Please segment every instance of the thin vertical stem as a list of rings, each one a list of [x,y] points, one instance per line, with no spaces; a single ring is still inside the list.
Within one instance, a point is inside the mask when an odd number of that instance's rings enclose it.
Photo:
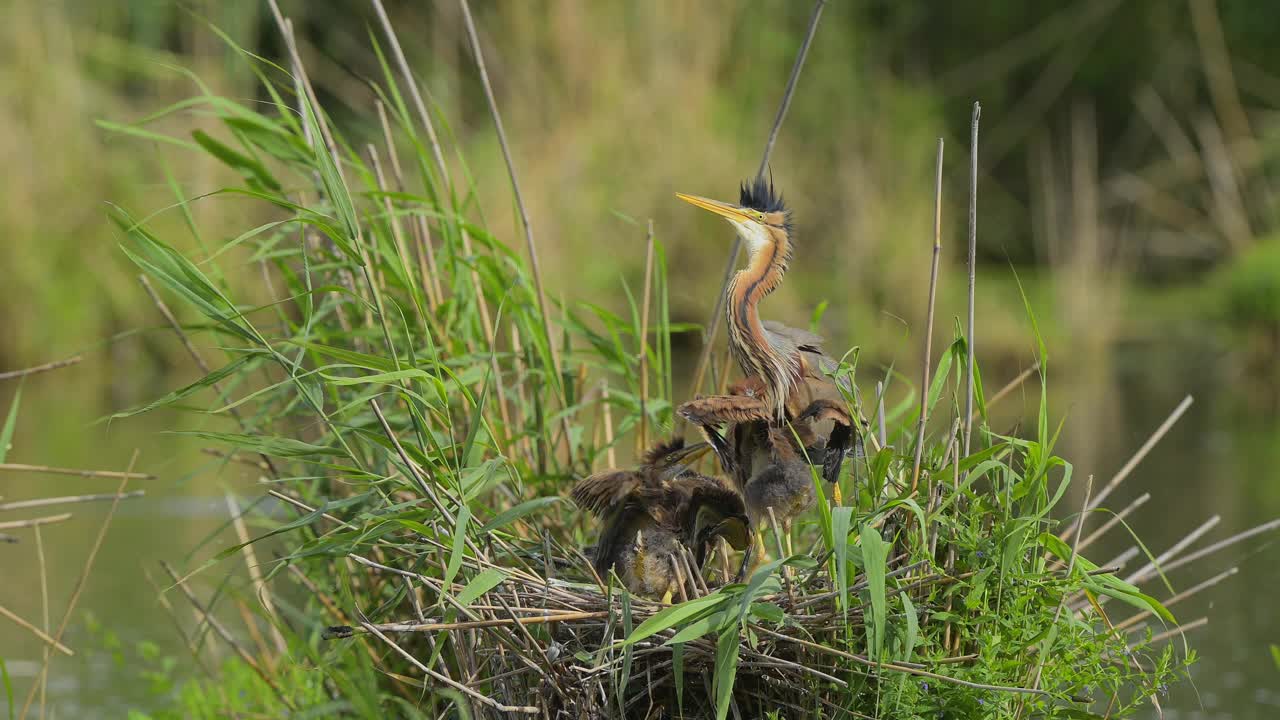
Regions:
[[[877,416],[878,436],[879,444],[882,449],[887,447],[887,432],[885,410],[885,389],[882,381],[877,381],[876,387],[877,403]]]
[[[639,406],[640,410],[639,443],[640,450],[648,447],[647,428],[647,402],[649,373],[648,368],[648,347],[647,338],[654,258],[654,226],[651,218],[647,225],[647,246],[641,311],[639,364],[640,386]]]
[[[393,57],[409,90],[421,123],[427,132],[436,166],[444,183],[447,195],[451,185],[450,178],[438,138],[418,85],[410,69],[394,29],[380,0],[371,0],[374,8],[391,47]]]
[[[513,159],[492,88],[468,0],[460,0],[464,21],[488,106],[511,182],[516,205],[523,229],[542,323],[542,328],[551,358],[557,384],[563,381],[562,366],[557,345],[553,340],[545,291],[542,279],[532,226],[520,187]],[[569,454],[572,460],[573,448],[570,438],[570,419],[567,413],[561,416]],[[562,394],[561,401],[567,406],[567,397]]]
[[[941,246],[940,241],[941,230],[942,174],[944,154],[944,140],[939,138],[937,148],[935,185],[935,209],[932,258],[925,334],[922,379],[920,390],[920,404],[911,490],[914,493],[918,486],[919,477],[925,438],[925,429],[928,417],[928,400],[930,380],[933,324]]]
[[[413,226],[418,253],[419,272],[423,289],[428,298],[429,306],[433,313],[442,302],[442,295],[436,263],[432,247],[430,230],[424,215],[420,213],[415,213]],[[395,146],[394,138],[384,105],[379,99],[375,104],[384,136],[384,140],[398,191],[403,192],[405,188],[404,175]]]
[[[756,177],[763,176],[767,168],[775,142],[790,104],[823,10],[827,0],[817,0],[811,14],[805,36],[798,51],[772,127],[768,136]],[[724,313],[725,294],[733,275],[740,249],[741,241],[735,234],[711,316],[705,326],[702,351],[695,369],[691,392],[699,392],[709,364],[720,322]]]
[[[609,386],[607,380],[602,383],[601,392],[603,419],[605,439],[607,450],[607,460],[609,467],[616,468],[617,464],[611,408]]]
[[[968,217],[968,293],[966,354],[967,358],[965,419],[964,440],[964,453],[966,457],[970,454],[972,430],[972,421],[974,397],[975,355],[974,337],[975,333],[976,248],[977,240],[977,196],[979,123],[981,112],[980,103],[974,102],[971,123],[969,216]]]
[[[91,572],[97,555],[100,550],[117,508],[135,468],[139,452],[135,450],[116,492],[116,496],[107,513],[82,568],[53,639],[57,644],[61,641]],[[19,717],[25,718],[32,702],[40,686],[45,683],[50,663],[42,663],[39,678],[31,687],[25,700]]]

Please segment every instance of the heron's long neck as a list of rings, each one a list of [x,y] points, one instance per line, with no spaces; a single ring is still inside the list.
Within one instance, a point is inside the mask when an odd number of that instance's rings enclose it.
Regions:
[[[759,318],[758,307],[760,301],[779,286],[786,271],[790,252],[785,237],[753,253],[747,266],[736,274],[728,291],[727,316],[731,351],[745,376],[758,375],[769,390],[769,401],[778,416],[782,415],[785,402],[799,371],[798,361],[772,343]]]

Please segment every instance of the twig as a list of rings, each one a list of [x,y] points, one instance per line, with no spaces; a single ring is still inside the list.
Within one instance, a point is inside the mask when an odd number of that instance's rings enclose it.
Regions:
[[[1152,636],[1148,642],[1149,644],[1153,644],[1177,635],[1181,635],[1192,630],[1202,627],[1208,624],[1208,617],[1202,617],[1196,620],[1161,633]]]
[[[1097,508],[1128,476],[1146,456],[1193,403],[1193,396],[1187,395],[1172,412],[1098,494],[1094,499],[1087,510],[1091,511]],[[1081,520],[1077,518],[1059,535],[1060,539],[1067,537],[1074,529],[1075,524]]]
[[[548,308],[532,226],[524,201],[510,149],[485,64],[482,51],[468,1],[460,0],[463,17],[490,113],[509,174],[515,201],[523,229],[542,322],[542,327],[558,382],[560,382],[562,366],[558,348],[552,337]],[[565,434],[569,437],[569,420],[567,415],[562,417]]]
[[[437,267],[432,246],[430,230],[424,215],[420,213],[413,213],[415,239],[417,243],[419,266],[419,272],[422,277],[422,286],[433,314],[441,303],[441,292]],[[404,175],[398,156],[391,128],[384,104],[379,99],[375,104],[383,134],[387,153],[391,162],[392,174],[396,182],[396,189],[403,193],[405,189]]]
[[[246,567],[257,596],[267,613],[271,636],[277,653],[281,656],[288,654],[288,645],[280,631],[275,624],[277,613],[272,595],[263,578],[242,513],[235,499],[229,491],[225,491],[224,496],[244,559]]]
[[[27,630],[48,645],[68,656],[73,656],[74,652],[57,640],[3,606],[0,606],[0,615],[6,617],[19,626]]]
[[[86,470],[54,467],[39,465],[8,463],[0,463],[0,471],[28,472],[74,476],[89,478],[118,479],[131,479],[148,480],[157,479],[154,475],[142,473]]]
[[[925,439],[925,429],[928,418],[928,401],[930,381],[933,324],[941,247],[940,243],[941,229],[942,173],[944,151],[944,140],[939,138],[937,146],[933,246],[925,333],[922,378],[920,389],[920,407],[917,427],[916,448],[914,457],[911,490],[913,494],[917,490]]]
[[[6,511],[60,504],[64,504],[116,499],[123,499],[144,496],[145,490],[137,490],[118,495],[112,494],[93,494],[32,499],[5,503],[0,503],[0,511]]]
[[[37,526],[33,531],[36,546],[40,585],[41,605],[41,628],[46,634],[51,629],[47,566],[41,529]],[[41,680],[39,699],[39,720],[44,720],[46,714],[48,681],[47,676]],[[42,663],[46,665],[49,661],[49,648],[47,644],[42,649]]]
[[[1112,527],[1121,522],[1130,514],[1150,500],[1151,496],[1150,493],[1145,493],[1137,498],[1122,510],[1114,515],[1105,523],[1083,540],[1082,540],[1077,549],[1081,551],[1085,549],[1098,539],[1104,536]]]
[[[788,110],[803,67],[825,5],[826,0],[817,0],[811,14],[805,36],[800,46],[765,146],[756,176],[761,178],[767,169],[769,160],[777,137]],[[708,368],[718,329],[723,317],[726,292],[734,273],[741,244],[735,232],[720,286],[710,318],[704,327],[703,344],[695,370],[691,387],[694,394],[701,391],[702,383]],[[680,418],[677,423],[677,430],[683,427],[684,419]]]
[[[76,364],[82,361],[82,357],[78,355],[66,359],[52,362],[24,369],[2,372],[0,372],[0,381],[22,377],[55,370]]]
[[[381,0],[372,0],[372,3],[391,48],[393,57],[409,90],[412,99],[420,121],[427,132],[435,162],[448,191],[451,185],[447,167],[435,129],[422,97],[418,84],[409,67],[395,31],[383,6]]]
[[[1272,531],[1280,528],[1280,518],[1262,524],[1205,547],[1182,558],[1170,562],[1162,569],[1166,574],[1177,568],[1197,560],[1208,555],[1226,548],[1257,535]]]
[[[882,670],[886,670],[935,679],[944,682],[974,689],[1021,694],[1032,694],[1049,697],[1050,693],[1038,689],[991,685],[971,682],[917,668],[894,663],[877,662],[868,658],[772,631],[752,623],[751,628],[756,632],[800,645],[817,651],[834,655],[848,659],[864,666]]]
[[[1088,510],[1096,509],[1120,483],[1124,481],[1128,476],[1190,407],[1194,401],[1192,395],[1187,395],[1139,449],[1094,499]]]
[[[517,625],[531,625],[558,622],[607,619],[609,611],[585,612],[557,612],[548,614],[513,618],[496,618],[488,620],[451,622],[447,623],[387,623],[373,624],[372,627],[385,632],[404,633],[447,632]],[[352,634],[369,631],[363,627],[343,626],[335,626],[326,629],[326,639],[348,637]]]
[[[525,714],[539,714],[538,708],[530,706],[510,706],[502,704],[478,692],[466,685],[457,682],[431,669],[391,640],[378,629],[369,623],[361,621],[361,626],[387,644],[403,657],[416,667],[432,678],[449,686],[463,693],[484,705],[504,713],[518,712]]]
[[[977,233],[977,199],[979,123],[981,112],[980,104],[976,101],[973,106],[971,125],[969,215],[968,220],[968,303],[966,353],[967,357],[965,418],[964,443],[964,453],[966,457],[970,454],[974,392],[975,356],[974,340],[975,330],[976,255]]]
[[[121,481],[115,493],[117,497],[113,500],[85,561],[57,630],[53,635],[54,641],[60,641],[66,630],[79,598],[83,591],[97,555],[103,543],[104,539],[129,480],[137,475],[132,472],[136,464],[139,453],[135,448],[125,473],[119,473]],[[50,664],[46,662],[42,664],[39,682],[33,684],[24,702],[20,717],[24,719],[39,686],[45,681]]]
[[[1168,608],[1204,590],[1214,586],[1238,573],[1238,567],[1232,567],[1188,589],[1178,593],[1163,601],[1164,607]],[[1124,630],[1131,627],[1152,614],[1152,610],[1144,610],[1115,625],[1115,630]]]
[[[1126,582],[1139,583],[1158,573],[1163,571],[1162,564],[1171,559],[1193,543],[1218,524],[1222,518],[1218,515],[1213,515],[1198,527],[1190,532],[1161,555],[1150,561],[1125,579]]]
[[[1039,369],[1039,361],[1036,361],[999,390],[989,399],[985,403],[988,408],[992,407],[1018,387],[1027,379]],[[975,410],[969,417],[969,423],[976,419],[977,411]]]
[[[42,525],[64,522],[72,517],[72,513],[65,513],[56,515],[13,521],[0,522],[0,530],[9,530],[36,527]]]
[[[250,668],[254,670],[275,693],[284,705],[292,710],[293,706],[287,696],[270,676],[254,658],[213,614],[208,608],[204,607],[195,594],[168,563],[162,561],[161,566],[170,577],[173,582],[184,594],[202,620],[222,638]]]

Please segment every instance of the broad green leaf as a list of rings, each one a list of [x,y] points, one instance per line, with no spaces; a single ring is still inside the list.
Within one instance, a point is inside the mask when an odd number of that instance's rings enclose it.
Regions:
[[[738,623],[732,623],[721,632],[717,642],[715,661],[714,682],[717,720],[726,720],[729,708],[739,660],[740,638],[740,628]]]
[[[623,646],[632,645],[657,633],[674,627],[702,613],[711,610],[731,596],[721,593],[714,593],[663,609],[642,623],[622,642]]]
[[[867,640],[873,658],[877,660],[881,657],[885,632],[887,607],[886,596],[886,572],[888,548],[876,528],[870,525],[864,525],[861,530],[860,541],[871,604],[871,622],[867,624],[868,633],[873,635]]]
[[[676,645],[691,641],[720,628],[730,619],[728,610],[723,610],[705,616],[688,624],[678,632],[669,640],[663,644],[667,645]]]
[[[908,593],[904,592],[900,594],[902,600],[906,624],[905,645],[901,660],[910,662],[919,634],[919,621],[915,607],[910,598]]]
[[[467,531],[471,516],[470,508],[464,504],[460,508],[456,520],[452,541],[450,558],[446,567],[442,583],[447,588],[451,584],[461,566],[465,554]]]
[[[16,391],[3,427],[0,431],[0,463],[6,462],[7,454],[11,445],[16,426],[16,422],[22,394],[22,383],[20,382]]]
[[[223,143],[213,138],[202,130],[194,130],[192,134],[193,138],[205,151],[241,174],[251,185],[255,183],[269,190],[278,192],[283,188],[264,166],[255,159],[237,151]]]
[[[475,575],[462,589],[458,594],[456,599],[462,606],[468,606],[472,603],[507,579],[507,574],[502,570],[495,568],[489,568]]]
[[[237,372],[245,365],[251,361],[259,358],[253,354],[246,354],[237,357],[223,367],[184,387],[169,393],[143,406],[133,409],[114,413],[111,418],[127,418],[175,403],[203,389],[208,388]]]
[[[563,497],[556,496],[546,496],[526,501],[504,511],[481,526],[479,533],[483,535],[507,525],[516,520],[538,511],[549,505],[565,501]]]
[[[848,597],[849,583],[848,562],[849,536],[854,508],[847,506],[840,506],[832,509],[832,517],[833,553],[836,566],[836,584],[840,594],[840,606],[843,612],[847,614],[849,607]]]
[[[342,449],[328,446],[316,445],[290,438],[257,436],[240,434],[203,431],[168,431],[172,434],[188,435],[245,449],[273,457],[298,458],[346,455]]]

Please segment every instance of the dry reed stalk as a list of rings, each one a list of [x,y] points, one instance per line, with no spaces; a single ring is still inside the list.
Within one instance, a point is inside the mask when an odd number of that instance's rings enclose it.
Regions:
[[[38,525],[33,531],[36,547],[40,582],[42,630],[46,634],[51,630],[47,566],[44,552],[42,534]],[[46,714],[48,681],[47,676],[41,680],[39,698],[39,720],[44,720]],[[47,664],[49,660],[49,648],[46,644],[42,649],[42,664]]]
[[[925,438],[925,430],[928,418],[928,400],[930,379],[933,325],[941,247],[942,172],[944,152],[944,140],[939,138],[937,148],[935,183],[933,245],[924,344],[922,380],[919,392],[921,398],[915,443],[916,447],[913,464],[911,492],[915,492],[918,486]]]
[[[1194,399],[1188,394],[1172,412],[1098,494],[1094,498],[1087,510],[1093,512],[1129,475],[1163,437],[1192,404]],[[1074,529],[1075,524],[1081,519],[1077,518],[1059,534],[1059,539],[1065,539]]]
[[[243,514],[231,492],[225,491],[224,496],[241,549],[248,574],[254,587],[256,595],[266,611],[268,616],[269,630],[278,656],[282,657],[288,654],[288,645],[274,621],[278,617],[273,598],[260,569],[246,525],[243,519]],[[248,624],[253,627],[253,623]]]
[[[1163,572],[1167,573],[1201,558],[1237,544],[1242,541],[1264,533],[1280,529],[1280,519],[1276,519],[1246,530],[1214,543],[1181,558],[1172,560],[1162,568]]]
[[[72,513],[64,513],[56,515],[21,520],[0,522],[0,530],[6,530],[30,528],[67,521],[72,517]]]
[[[1187,632],[1200,628],[1208,624],[1208,617],[1202,617],[1198,619],[1185,624],[1180,625],[1172,629],[1152,636],[1146,644],[1151,645],[1169,638],[1182,635]]]
[[[146,493],[143,489],[118,495],[110,494],[92,494],[31,499],[22,501],[14,501],[0,504],[0,511],[7,511],[61,504],[65,504],[140,497]]]
[[[1222,518],[1218,515],[1214,515],[1186,535],[1163,553],[1127,577],[1124,581],[1132,583],[1139,583],[1156,575],[1163,573],[1162,565],[1176,556],[1217,525]]]
[[[974,102],[971,121],[970,150],[970,185],[968,227],[968,278],[966,354],[967,358],[966,381],[966,399],[963,417],[966,418],[964,432],[964,448],[963,452],[966,457],[970,454],[972,427],[974,393],[975,351],[974,341],[975,333],[976,251],[977,237],[977,199],[979,123],[981,112],[980,103]]]
[[[10,371],[0,372],[0,381],[18,378],[55,370],[77,364],[82,361],[82,357],[78,355],[69,358],[24,369]]]
[[[0,463],[0,471],[27,472],[73,476],[88,478],[135,480],[152,480],[157,478],[153,475],[142,473],[74,469],[28,464]]]
[[[1232,70],[1230,56],[1215,0],[1189,0],[1192,27],[1199,47],[1211,99],[1220,121],[1231,139],[1251,138],[1252,134],[1247,114],[1243,107]]]
[[[491,117],[495,126],[496,133],[509,176],[517,209],[523,230],[542,323],[545,341],[551,354],[552,364],[559,384],[562,377],[562,365],[558,347],[551,332],[550,318],[531,221],[524,201],[507,138],[492,88],[470,8],[467,0],[460,0],[460,6]],[[570,435],[569,417],[565,415],[561,417],[567,442]],[[568,448],[571,458],[574,452],[570,443]]]
[[[603,419],[603,426],[607,451],[607,461],[610,468],[618,468],[614,441],[614,436],[612,416],[609,392],[609,385],[607,380],[603,380],[600,387]]]
[[[1232,567],[1187,589],[1171,596],[1162,602],[1165,608],[1169,608],[1188,598],[1216,585],[1238,573],[1238,567]],[[1115,625],[1116,630],[1126,630],[1131,628],[1139,622],[1153,614],[1150,610],[1145,610],[1134,615]]]
[[[530,706],[511,706],[505,705],[479,693],[467,685],[459,683],[450,678],[431,669],[390,639],[379,630],[363,620],[360,625],[387,644],[408,661],[427,675],[470,697],[478,702],[499,712],[506,713],[538,714],[540,709]]]
[[[14,613],[0,604],[0,615],[4,616],[20,627],[28,631],[47,645],[68,656],[73,656],[74,652],[59,641],[42,630]]]
[[[1122,510],[1114,515],[1081,542],[1079,548],[1081,550],[1085,549],[1098,539],[1104,536],[1108,531],[1121,522],[1140,507],[1151,499],[1150,493],[1143,493]]]
[[[56,632],[52,636],[55,642],[60,641],[67,628],[71,617],[86,584],[87,579],[115,513],[129,480],[137,475],[133,472],[139,453],[135,449],[125,472],[120,474],[121,481],[116,493],[116,497],[112,502],[81,570]],[[46,681],[50,663],[45,661],[41,667],[39,680],[29,689],[19,718],[25,718],[36,693],[41,684]]]
[[[641,312],[639,364],[640,386],[639,404],[640,414],[637,455],[648,448],[648,422],[646,405],[648,392],[648,326],[652,287],[655,241],[653,219],[647,221],[646,246],[646,254]]]
[[[380,0],[371,1],[391,48],[393,57],[402,76],[404,84],[408,86],[410,95],[419,119],[427,133],[434,161],[444,183],[447,196],[451,191],[451,182],[439,140],[424,101],[418,84],[410,69],[394,28]]]
[[[162,561],[161,565],[173,582],[184,594],[202,622],[208,625],[240,658],[247,665],[276,693],[278,700],[292,711],[295,709],[287,696],[278,685],[274,679],[236,639],[208,608],[204,607],[192,590],[187,585],[186,578],[180,578],[169,564]]]
[[[430,231],[424,215],[420,213],[413,213],[413,229],[417,252],[417,256],[423,291],[434,314],[441,303],[443,295],[439,283],[439,275],[432,245]],[[391,165],[397,191],[404,192],[406,188],[403,172],[384,104],[379,99],[375,104],[383,134],[384,143]]]
[[[799,48],[771,129],[764,148],[761,161],[756,176],[761,178],[766,172],[775,142],[790,105],[796,87],[825,5],[826,0],[817,0],[810,17],[805,36]],[[703,332],[703,346],[696,365],[691,386],[691,393],[695,394],[699,392],[708,369],[719,326],[723,316],[726,291],[733,276],[742,241],[735,234],[728,256],[720,288],[715,298],[713,310]],[[676,427],[677,434],[683,427],[684,419],[678,417]]]

